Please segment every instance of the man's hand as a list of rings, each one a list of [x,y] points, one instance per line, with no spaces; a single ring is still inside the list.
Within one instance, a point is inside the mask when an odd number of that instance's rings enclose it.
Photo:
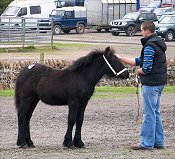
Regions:
[[[145,74],[142,70],[142,68],[138,68],[140,69],[137,69],[136,74],[139,75],[145,75]]]
[[[121,57],[123,56],[117,55],[116,55],[120,61],[124,64],[128,64],[132,66],[135,66],[135,58]]]

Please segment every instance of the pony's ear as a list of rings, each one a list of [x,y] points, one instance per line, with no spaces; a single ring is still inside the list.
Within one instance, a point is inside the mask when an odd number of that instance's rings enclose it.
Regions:
[[[109,55],[110,57],[112,53],[113,55],[114,51],[109,45],[105,50],[105,55],[109,57]]]
[[[108,47],[107,46],[105,50],[106,54],[108,52],[110,52],[110,46],[109,46]]]
[[[105,50],[105,55],[110,56],[111,52],[111,49],[109,45]]]

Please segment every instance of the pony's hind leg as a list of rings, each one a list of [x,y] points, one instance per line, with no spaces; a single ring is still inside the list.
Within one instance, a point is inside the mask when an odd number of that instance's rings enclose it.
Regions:
[[[31,140],[30,133],[30,120],[32,116],[33,112],[36,107],[37,104],[39,100],[39,98],[36,94],[36,96],[34,96],[34,98],[29,110],[28,109],[26,124],[26,135],[25,139],[28,146],[32,148],[34,148],[35,147],[33,141]]]
[[[32,148],[33,143],[30,138],[30,134],[29,125],[30,119],[35,108],[37,103],[38,103],[38,100],[35,101],[34,98],[35,100],[34,95],[33,97],[30,93],[30,96],[25,97],[21,102],[21,106],[19,110],[18,111],[18,134],[17,145],[21,147],[19,148],[25,148],[29,146],[31,146]]]

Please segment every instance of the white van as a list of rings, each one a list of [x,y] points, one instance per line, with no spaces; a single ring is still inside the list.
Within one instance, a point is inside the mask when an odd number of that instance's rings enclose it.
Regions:
[[[19,21],[19,19],[22,17],[27,19],[29,19],[27,20],[31,22],[29,23],[36,22],[36,18],[49,18],[49,15],[53,9],[55,9],[57,5],[55,2],[55,0],[15,0],[11,2],[2,14],[1,17],[1,22],[6,21],[10,20],[8,19],[13,19],[13,24],[16,21],[20,22]],[[18,23],[18,26],[20,24]],[[13,25],[17,25],[17,24],[15,24]]]

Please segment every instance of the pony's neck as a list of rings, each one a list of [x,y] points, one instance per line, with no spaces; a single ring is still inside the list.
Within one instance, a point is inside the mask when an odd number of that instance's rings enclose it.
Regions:
[[[87,80],[90,81],[90,85],[91,83],[94,87],[98,82],[102,77],[103,77],[105,73],[104,66],[104,61],[97,61],[99,60],[95,61],[94,59],[94,61],[91,65],[90,67],[89,65],[87,72],[85,73],[87,73],[86,77],[87,75]]]

